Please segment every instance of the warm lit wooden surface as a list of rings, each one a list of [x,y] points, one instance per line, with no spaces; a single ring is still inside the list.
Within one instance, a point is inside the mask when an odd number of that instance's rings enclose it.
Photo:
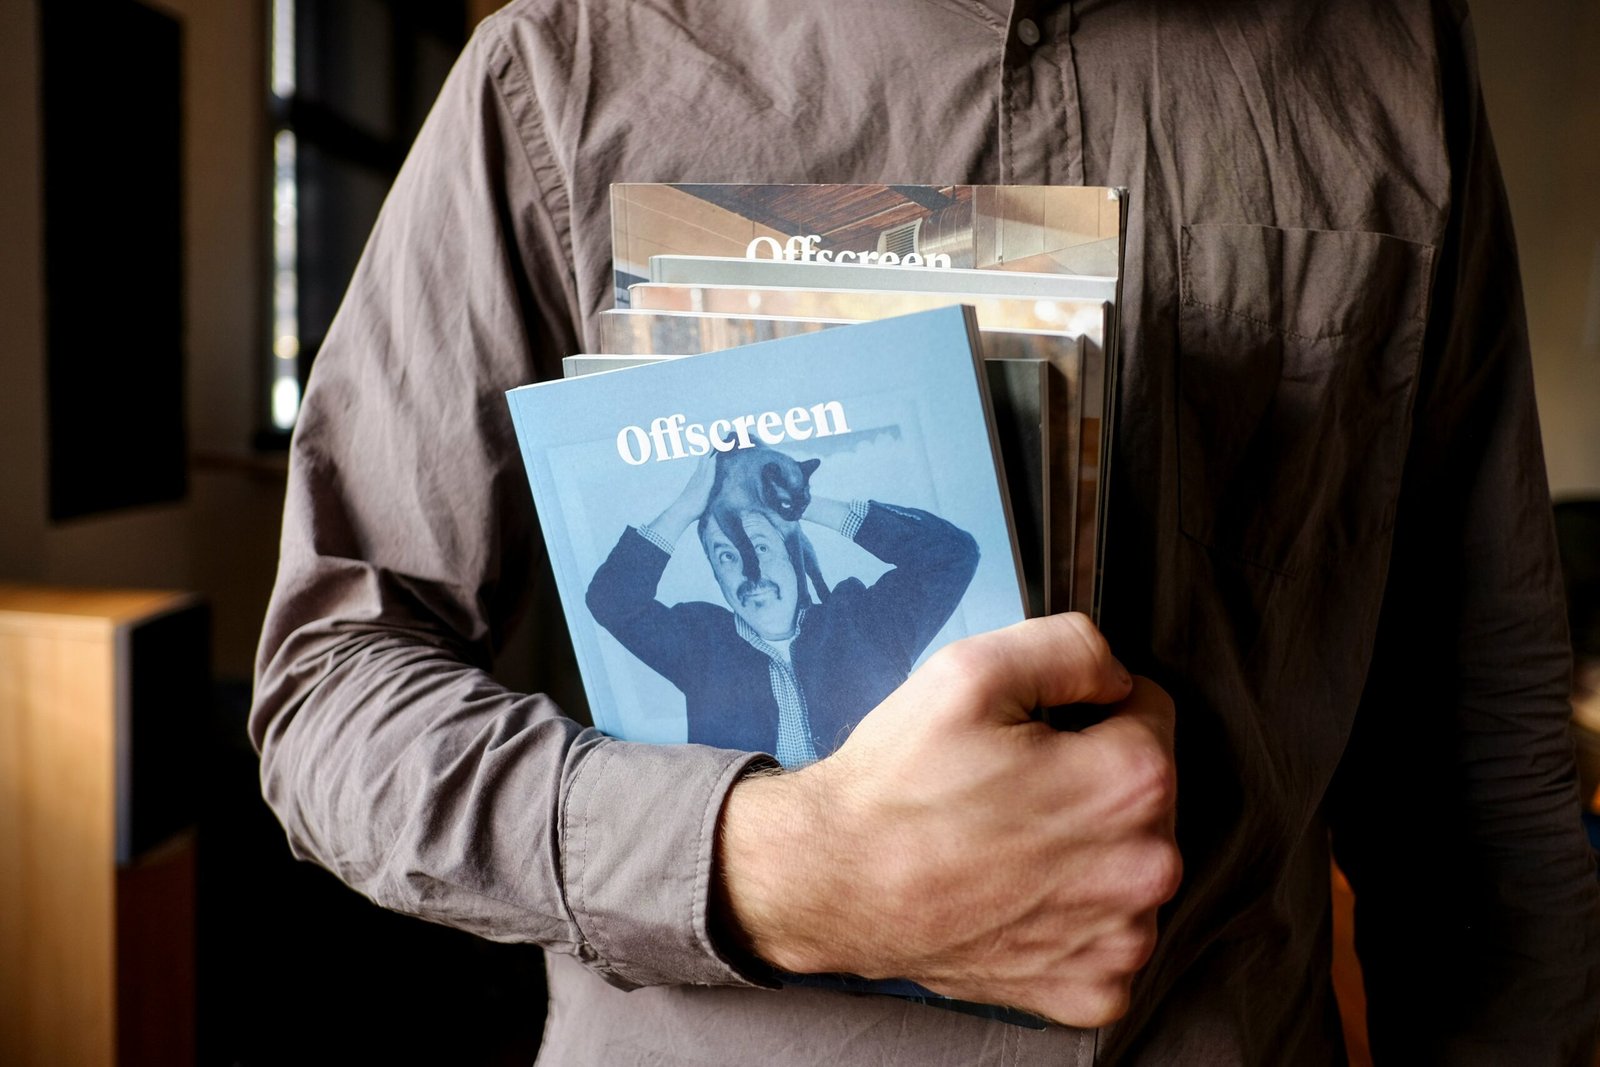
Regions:
[[[1332,877],[1333,938],[1334,942],[1332,976],[1341,1016],[1350,1067],[1371,1067],[1372,1062],[1366,1024],[1366,1005],[1362,975],[1354,947],[1354,897],[1350,886],[1342,871],[1334,867]]]
[[[193,832],[178,835],[117,871],[117,1051],[119,1064],[193,1067],[196,1051],[196,951],[195,928],[196,892],[196,852]]]
[[[190,598],[168,593],[70,591],[0,585],[0,1063],[68,1065],[114,1063],[116,1038],[117,872],[115,863],[116,637],[120,627],[187,604]]]
[[[165,591],[102,589],[75,589],[60,587],[11,584],[0,584],[0,626],[20,627],[32,632],[44,626],[54,628],[80,626],[99,628],[124,624],[176,609],[190,602],[192,598],[187,595]]]

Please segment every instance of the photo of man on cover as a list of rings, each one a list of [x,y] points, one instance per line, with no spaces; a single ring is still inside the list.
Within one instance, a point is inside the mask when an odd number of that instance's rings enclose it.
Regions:
[[[684,693],[690,742],[773,753],[785,767],[801,766],[832,753],[862,717],[900,684],[958,606],[976,570],[979,554],[974,537],[929,512],[874,501],[846,502],[810,492],[819,460],[798,461],[780,449],[762,445],[700,458],[678,497],[650,522],[627,528],[588,585],[586,602],[595,619],[632,654]],[[682,537],[692,526],[727,606],[694,599],[668,606],[656,598],[661,578]],[[830,586],[818,564],[810,534],[847,539],[891,567],[869,584],[850,576]]]

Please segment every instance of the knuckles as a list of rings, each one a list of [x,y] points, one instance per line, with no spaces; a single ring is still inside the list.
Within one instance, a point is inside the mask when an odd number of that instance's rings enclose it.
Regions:
[[[1139,912],[1152,911],[1173,898],[1181,886],[1183,867],[1181,855],[1175,845],[1164,840],[1149,844],[1132,867],[1125,889],[1129,905]]]
[[[1057,1003],[1047,1014],[1068,1025],[1086,1028],[1104,1027],[1126,1015],[1130,1001],[1130,991],[1127,981],[1110,981],[1077,985],[1060,996]]]
[[[1174,761],[1158,744],[1140,739],[1113,747],[1100,764],[1101,772],[1107,780],[1107,787],[1117,809],[1126,813],[1137,823],[1164,821],[1175,809],[1177,790],[1177,775]]]
[[[992,651],[986,649],[983,641],[969,638],[950,643],[937,650],[929,659],[923,669],[939,690],[959,692],[984,690],[989,684],[995,667]]]
[[[1106,965],[1114,975],[1131,976],[1143,967],[1153,955],[1157,942],[1157,938],[1153,923],[1145,924],[1109,939],[1103,948]]]
[[[1143,836],[1125,842],[1106,854],[1090,882],[1084,884],[1085,897],[1121,923],[1153,923],[1158,909],[1177,894],[1182,882],[1183,864],[1179,851],[1170,840],[1157,837]]]

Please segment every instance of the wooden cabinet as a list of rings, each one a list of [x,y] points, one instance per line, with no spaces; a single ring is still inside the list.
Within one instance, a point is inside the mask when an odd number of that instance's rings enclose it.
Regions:
[[[204,606],[190,596],[155,592],[66,590],[0,585],[0,1063],[62,1065],[125,1063],[187,1064],[194,1061],[194,874],[192,760],[209,695],[207,618]]]

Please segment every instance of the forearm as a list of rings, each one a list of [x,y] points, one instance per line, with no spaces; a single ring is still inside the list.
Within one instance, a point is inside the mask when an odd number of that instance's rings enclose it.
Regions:
[[[542,696],[514,696],[445,649],[377,626],[335,635],[304,627],[277,650],[260,678],[250,729],[261,750],[263,793],[284,824],[290,847],[299,858],[314,860],[379,904],[498,939],[541,941],[570,952],[582,938],[560,907],[561,887],[539,877],[514,889],[504,883],[507,870],[537,871],[525,863],[556,844],[560,816],[552,803],[518,805],[524,824],[514,840],[499,840],[494,812],[482,806],[481,797],[504,791],[523,798],[554,797],[565,765],[580,766],[594,742],[579,743],[582,731]],[[473,873],[465,869],[472,853],[458,843],[481,838],[492,864]],[[471,767],[472,781],[456,776]]]
[[[972,580],[979,561],[979,550],[974,538],[951,523],[930,513],[873,502],[853,539],[858,545],[895,567],[875,582],[868,593],[884,626],[882,637],[896,639],[908,665],[916,660],[956,608]]]
[[[755,774],[737,783],[727,798],[720,825],[714,924],[726,944],[790,973],[861,972],[871,969],[847,955],[852,939],[837,917],[852,910],[851,886],[835,881],[841,865],[829,859],[847,846],[832,829],[841,798],[830,798],[826,782],[830,768],[825,762],[788,774]]]
[[[680,499],[675,501],[647,525],[648,529],[661,538],[665,543],[675,545],[689,527],[697,522],[700,512]]]
[[[948,573],[964,588],[980,553],[972,536],[940,516],[921,510],[873,501],[867,507],[852,538],[862,547],[884,561],[915,572],[930,580],[941,581],[941,576]]]
[[[706,881],[712,860],[712,827],[727,790],[751,757],[695,746],[644,746],[611,740],[566,718],[548,697],[508,692],[446,644],[420,637],[415,627],[346,617],[296,627],[265,659],[250,729],[262,752],[263,793],[283,823],[296,856],[314,860],[384,907],[500,940],[529,942],[578,957],[616,984],[736,983],[744,980],[712,948],[706,903],[693,887]],[[296,610],[292,599],[274,606],[278,619]],[[646,827],[636,815],[652,812]]]
[[[844,531],[851,514],[851,504],[831,498],[814,496],[802,516],[805,520],[838,532]]]
[[[599,623],[615,635],[642,627],[660,629],[663,615],[669,610],[655,599],[655,592],[671,557],[663,535],[652,528],[626,529],[616,545],[597,569],[586,591],[586,604]]]
[[[514,55],[491,18],[464,50],[397,177],[317,359],[294,434],[278,577],[262,639],[249,733],[262,756],[262,787],[296,850],[388,907],[498,939],[532,941],[579,957],[616,982],[739,982],[711,948],[704,913],[714,819],[746,756],[691,746],[641,746],[610,740],[565,718],[549,698],[509,692],[486,674],[541,552],[504,391],[551,373],[554,353],[578,350],[561,215],[549,213],[525,135],[542,144],[540,113]],[[560,627],[561,613],[542,603],[539,616]]]

